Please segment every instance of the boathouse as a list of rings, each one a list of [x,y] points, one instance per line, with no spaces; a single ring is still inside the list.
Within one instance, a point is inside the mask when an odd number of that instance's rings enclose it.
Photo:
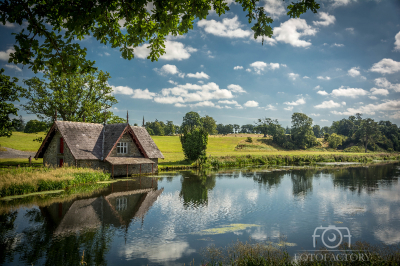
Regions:
[[[80,167],[88,167],[96,169],[101,169],[110,172],[113,176],[128,176],[134,174],[145,174],[158,172],[158,159],[164,159],[163,155],[156,145],[153,140],[144,127],[130,126],[129,123],[109,124],[101,124],[81,122],[55,121],[46,136],[42,144],[36,154],[34,159],[43,158],[43,164],[55,167],[61,167],[65,165]]]

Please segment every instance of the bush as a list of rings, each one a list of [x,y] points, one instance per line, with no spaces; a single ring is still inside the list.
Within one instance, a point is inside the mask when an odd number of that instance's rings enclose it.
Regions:
[[[341,135],[339,135],[335,133],[333,133],[333,134],[329,136],[328,140],[329,144],[330,147],[335,149],[339,146],[342,145],[343,141],[344,140],[347,138]]]
[[[329,135],[330,137],[329,133],[324,133],[324,140],[327,141],[328,141]]]
[[[247,137],[246,142],[252,143],[253,141],[251,137]]]
[[[190,133],[187,129],[187,127],[185,127],[183,131],[183,133],[180,137],[181,145],[182,143],[182,148],[186,158],[192,160],[197,160],[200,156],[205,155],[208,142],[208,132],[203,128],[195,127]]]

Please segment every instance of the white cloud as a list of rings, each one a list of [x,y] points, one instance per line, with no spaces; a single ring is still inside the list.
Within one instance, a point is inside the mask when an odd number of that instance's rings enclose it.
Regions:
[[[235,70],[243,69],[243,66],[235,66],[234,69]]]
[[[293,106],[289,106],[285,108],[284,109],[284,110],[291,111],[293,110]]]
[[[341,44],[335,43],[333,44],[332,45],[332,46],[337,47],[344,47],[344,44]]]
[[[279,69],[280,65],[279,63],[268,63],[270,64],[261,61],[257,61],[250,64],[250,65],[254,70],[257,74],[261,74],[261,72],[267,69],[273,69],[271,70]],[[250,72],[251,70],[250,71],[246,70],[246,71]]]
[[[158,96],[154,98],[154,101],[158,103],[166,104],[170,104],[183,103],[184,101],[182,97],[164,96]]]
[[[318,91],[317,93],[324,96],[328,95],[330,94],[325,91]]]
[[[172,80],[167,81],[171,84],[176,85],[179,83],[172,81],[174,80]]]
[[[178,76],[182,78],[186,75],[183,73],[181,73],[175,65],[165,64],[167,65],[162,66],[161,69],[154,68],[153,70],[157,72],[158,74],[163,75],[174,75],[178,74]]]
[[[345,30],[352,34],[354,34],[354,28],[350,27],[351,28],[346,28]]]
[[[0,25],[3,26],[8,27],[6,28],[11,28],[15,27],[16,24],[8,22],[7,20],[4,26],[2,23]]]
[[[274,105],[270,104],[268,104],[265,108],[265,110],[277,110],[277,109]]]
[[[259,103],[258,105],[258,102],[254,101],[248,101],[243,105],[246,107],[258,107]]]
[[[290,79],[295,80],[297,80],[295,79],[299,77],[299,74],[291,73],[288,74],[288,75]]]
[[[370,90],[372,95],[383,95],[385,96],[389,94],[389,91],[387,89],[383,89],[371,88]]]
[[[304,76],[303,79],[311,79],[307,76]]]
[[[192,55],[190,54],[197,51],[197,49],[187,46],[180,42],[166,40],[165,43],[165,54],[161,56],[160,55],[160,59],[167,60],[177,60],[179,61],[185,59],[187,59]],[[147,48],[148,44],[144,44],[144,45],[134,48],[134,52],[136,57],[143,59],[147,58],[150,54],[150,50],[151,49]]]
[[[334,24],[336,19],[333,15],[329,15],[328,13],[322,12],[318,12],[319,19],[322,21],[313,21],[313,24],[317,26],[327,26],[331,24]]]
[[[342,86],[338,89],[334,89],[331,94],[331,95],[336,96],[350,97],[355,98],[358,96],[364,96],[369,94],[369,92],[363,89],[359,88],[351,88]]]
[[[16,71],[21,72],[22,70],[22,69],[15,65],[7,64],[5,65],[4,66],[11,69],[15,69]]]
[[[333,0],[332,8],[333,7],[345,6],[347,5],[351,3],[351,2],[355,2],[358,0]]]
[[[151,92],[146,88],[145,90],[137,89],[136,88],[133,92],[132,98],[141,99],[152,99],[155,95],[156,97],[156,93]]]
[[[10,57],[10,53],[14,53],[15,51],[14,49],[10,48],[9,50],[8,48],[5,52],[1,51],[0,52],[0,60],[7,61],[8,61]]]
[[[294,106],[305,104],[307,102],[303,99],[305,98],[301,98],[296,101],[290,102],[284,102],[285,105],[289,105]]]
[[[313,116],[317,116],[317,117],[321,115],[319,114],[312,113],[309,115]]]
[[[177,107],[186,107],[187,105],[179,103],[175,103],[174,106]]]
[[[125,86],[111,86],[113,90],[113,94],[119,94],[128,95],[132,95],[133,93],[133,89],[129,87]]]
[[[320,89],[322,87],[320,85],[316,85],[318,86],[314,87],[314,90]]]
[[[342,105],[339,103],[337,103],[331,100],[327,101],[325,101],[318,105],[314,106],[315,108],[320,109],[328,109],[340,107]]]
[[[109,56],[111,55],[107,52],[103,53],[107,56]]]
[[[395,47],[394,50],[396,51],[400,51],[400,32],[398,32],[395,36],[395,44],[394,42]]]
[[[204,81],[200,80],[199,79],[198,83],[203,84],[204,84]]]
[[[322,122],[328,122],[328,120],[324,119],[319,120]]]
[[[344,106],[346,106],[346,102],[343,101],[341,104]]]
[[[365,106],[362,106],[358,108],[348,108],[347,111],[343,112],[332,111],[330,112],[336,115],[353,115],[357,113],[360,113],[369,115],[373,115],[378,111],[396,111],[400,110],[400,100],[390,100],[380,104],[369,104]]]
[[[300,40],[301,37],[306,36],[312,36],[316,34],[317,30],[308,25],[304,19],[296,18],[292,18],[285,22],[280,24],[280,26],[273,29],[274,35],[276,41],[283,42],[291,45],[295,47],[307,47],[311,45],[309,41]]]
[[[207,73],[201,72],[196,72],[195,74],[189,73],[186,75],[191,78],[204,79],[202,78],[206,79],[209,79],[209,75],[205,74]]]
[[[247,72],[251,72],[251,69],[249,68],[246,69]]]
[[[201,20],[197,23],[198,27],[204,27],[204,31],[210,34],[212,34],[216,36],[232,38],[243,38],[248,37],[253,34],[252,33],[251,31],[241,29],[242,25],[238,20],[238,19],[237,15],[231,19],[227,18],[225,18],[220,22],[213,20]]]
[[[375,79],[375,83],[378,87],[382,87],[388,89],[392,89],[397,92],[400,92],[400,83],[397,84],[393,84],[387,80],[387,79],[383,77],[384,78],[379,78]]]
[[[358,71],[359,67],[354,67],[349,70],[348,71],[348,75],[352,77],[356,77],[360,75],[360,71]]]
[[[209,101],[202,101],[204,102],[200,102],[192,105],[192,106],[197,107],[215,107],[215,104],[213,102]]]
[[[378,98],[375,96],[369,96],[369,98],[373,100],[377,100]]]
[[[269,0],[265,2],[264,9],[266,12],[270,14],[270,16],[274,19],[281,17],[281,16],[286,14],[286,10],[284,4],[284,2],[280,0]]]
[[[218,102],[218,103],[225,104],[229,104],[233,105],[240,106],[237,101],[233,100],[221,100],[219,101]]]
[[[395,61],[391,59],[385,58],[383,59],[377,63],[376,63],[371,67],[370,71],[379,73],[384,74],[390,74],[395,73],[400,71],[400,62]]]
[[[231,84],[227,86],[228,89],[233,92],[240,93],[245,93],[246,91],[240,86],[235,84]]]
[[[328,76],[324,77],[322,76],[318,76],[317,79],[324,80],[329,80],[332,79]]]

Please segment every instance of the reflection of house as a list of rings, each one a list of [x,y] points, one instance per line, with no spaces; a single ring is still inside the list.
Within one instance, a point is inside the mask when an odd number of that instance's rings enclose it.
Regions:
[[[79,167],[87,167],[104,169],[116,176],[145,173],[151,173],[158,170],[158,158],[164,158],[162,154],[144,127],[131,126],[127,123],[105,125],[101,124],[77,122],[59,121],[55,121],[34,158],[43,158],[43,163],[54,166],[61,166],[65,163]]]
[[[116,227],[128,227],[133,220],[138,220],[143,219],[160,194],[164,191],[161,189],[157,190],[157,180],[150,178],[142,178],[140,183],[137,181],[122,181],[111,184],[106,192],[92,198],[82,199],[70,202],[59,203],[55,203],[41,210],[45,213],[48,218],[52,220],[56,227],[54,234],[66,234],[80,230],[93,229],[103,225],[112,225]]]

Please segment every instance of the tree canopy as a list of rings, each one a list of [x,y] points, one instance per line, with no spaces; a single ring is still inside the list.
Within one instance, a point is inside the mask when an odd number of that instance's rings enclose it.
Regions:
[[[0,2],[0,19],[4,26],[7,23],[27,24],[26,28],[15,34],[16,44],[10,58],[9,62],[20,63],[29,66],[35,72],[44,70],[46,65],[52,67],[57,74],[66,73],[86,72],[93,69],[94,61],[86,60],[86,48],[82,48],[75,40],[81,40],[88,36],[93,36],[101,43],[119,49],[123,58],[128,59],[134,58],[135,52],[134,48],[144,44],[150,48],[148,59],[156,60],[165,53],[165,40],[168,35],[183,35],[192,29],[196,20],[206,19],[212,9],[220,16],[230,10],[228,0],[209,0],[197,1],[193,0],[183,1],[162,0],[156,1],[147,0],[129,1],[114,0],[106,1],[88,0],[72,1],[65,1],[51,0],[47,1],[31,0],[5,0]],[[273,19],[267,15],[259,0],[234,0],[241,5],[249,23],[253,23],[254,38],[262,38],[271,37],[273,33],[271,26]],[[303,0],[288,5],[288,17],[298,17],[308,10],[316,13],[320,5],[313,0]]]

